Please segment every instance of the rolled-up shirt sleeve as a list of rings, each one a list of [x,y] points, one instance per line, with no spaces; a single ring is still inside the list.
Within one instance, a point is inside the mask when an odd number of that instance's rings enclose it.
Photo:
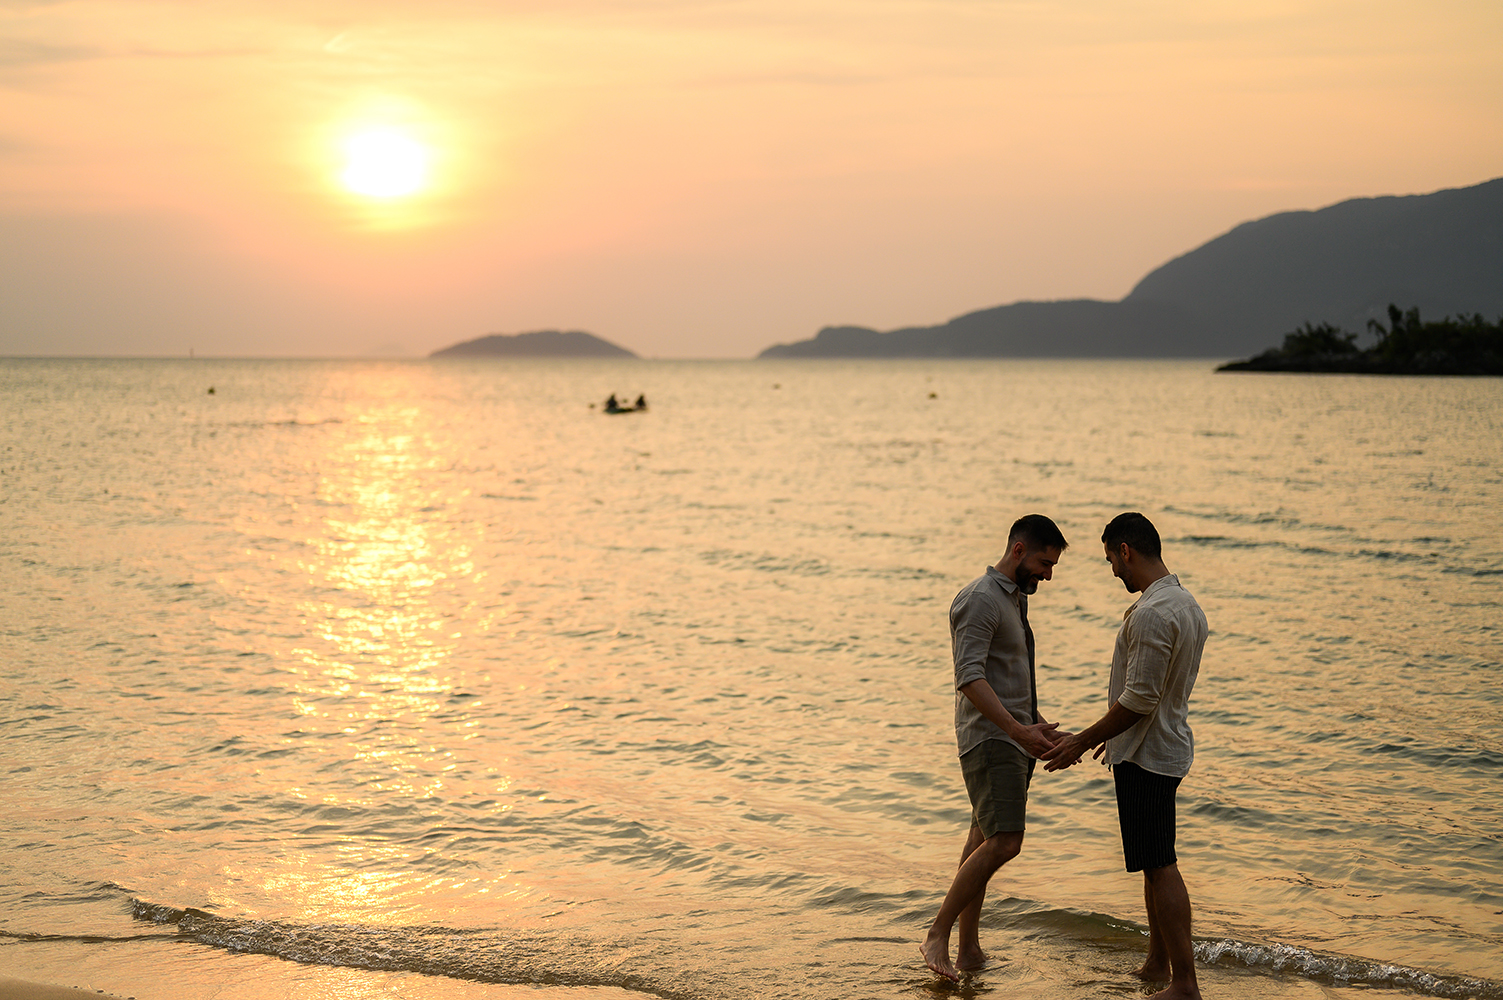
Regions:
[[[1143,715],[1151,714],[1162,699],[1166,684],[1175,637],[1173,623],[1149,608],[1134,611],[1127,626],[1129,652],[1126,664],[1124,688],[1117,702],[1125,709]]]
[[[957,604],[951,611],[952,651],[955,675],[955,689],[957,690],[978,679],[986,679],[986,665],[989,649],[999,624],[996,606],[990,601],[968,600]]]

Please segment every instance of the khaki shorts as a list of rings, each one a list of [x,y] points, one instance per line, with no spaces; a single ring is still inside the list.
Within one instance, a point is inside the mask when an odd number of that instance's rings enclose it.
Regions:
[[[1024,830],[1027,795],[1036,760],[1006,740],[985,740],[960,757],[962,773],[973,810],[972,821],[980,830],[985,839],[1001,832],[1015,832]]]

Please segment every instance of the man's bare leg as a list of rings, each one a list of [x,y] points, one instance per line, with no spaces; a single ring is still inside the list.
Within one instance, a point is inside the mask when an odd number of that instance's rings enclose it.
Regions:
[[[1149,937],[1147,958],[1141,967],[1134,971],[1134,975],[1146,981],[1158,982],[1170,980],[1171,976],[1171,967],[1155,905],[1153,891],[1146,872],[1143,884],[1145,908],[1148,920]]]
[[[985,885],[961,914],[957,921],[959,933],[955,966],[959,971],[969,971],[984,967],[986,956],[979,943],[979,923],[985,896]],[[983,840],[980,828],[972,825],[960,862],[962,864]]]
[[[1144,872],[1147,890],[1152,898],[1149,913],[1151,942],[1156,927],[1161,936],[1171,969],[1171,985],[1153,995],[1149,1000],[1201,1000],[1194,963],[1193,941],[1191,934],[1192,912],[1187,890],[1176,863]]]
[[[1019,853],[1024,831],[1000,832],[984,840],[966,855],[941,906],[940,910],[920,947],[926,965],[934,972],[953,981],[959,981],[958,973],[949,956],[949,939],[951,930],[961,916],[984,892],[989,879],[1000,867]]]

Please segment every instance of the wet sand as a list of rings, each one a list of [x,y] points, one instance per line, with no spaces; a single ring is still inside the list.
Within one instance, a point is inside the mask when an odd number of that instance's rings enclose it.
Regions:
[[[334,996],[343,1000],[541,1000],[545,995],[552,1000],[619,1000],[630,995],[616,989],[487,984],[398,973],[373,973],[362,970],[325,968],[294,983],[279,975],[259,984],[237,983],[235,995],[250,1000],[325,1000]],[[223,996],[224,984],[202,983],[185,991],[175,986],[161,986],[125,993],[0,976],[0,1000],[169,1000],[196,997]]]
[[[641,995],[611,987],[572,987],[483,983],[404,972],[385,972],[343,967],[306,965],[262,955],[228,953],[214,949],[141,940],[85,944],[78,942],[20,942],[0,947],[0,1000],[223,1000],[228,996],[241,1000],[631,1000]]]
[[[86,989],[32,982],[24,980],[0,977],[0,1000],[79,1000],[84,997],[97,998],[101,996],[114,997],[119,995]]]

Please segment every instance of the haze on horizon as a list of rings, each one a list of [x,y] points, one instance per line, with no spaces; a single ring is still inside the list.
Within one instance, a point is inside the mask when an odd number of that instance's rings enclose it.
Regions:
[[[1021,299],[1120,298],[1150,269],[1251,218],[1359,197],[1469,186],[1503,174],[1503,7],[1494,0],[1162,2],[1107,0],[548,0],[396,0],[190,3],[183,0],[0,0],[0,355],[413,356],[489,333],[581,328],[646,357],[745,357],[836,323],[893,329]]]

